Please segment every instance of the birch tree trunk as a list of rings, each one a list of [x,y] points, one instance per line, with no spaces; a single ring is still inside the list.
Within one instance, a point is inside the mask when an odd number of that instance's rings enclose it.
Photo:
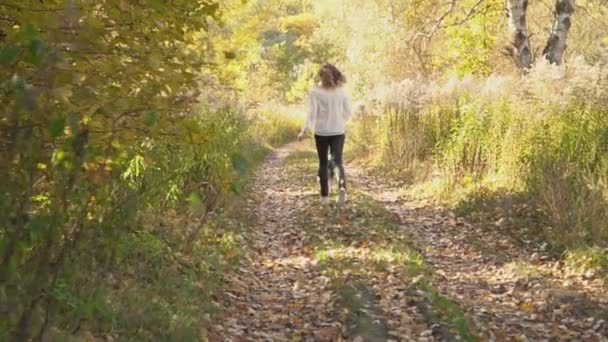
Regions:
[[[566,44],[567,37],[571,24],[571,17],[574,11],[574,0],[556,0],[555,13],[555,19],[549,39],[543,51],[543,55],[553,64],[560,64],[562,60],[562,57],[567,45]]]
[[[532,54],[529,41],[526,16],[528,4],[528,0],[507,0],[507,12],[512,39],[509,53],[514,60],[518,67],[524,71],[528,69],[532,63]]]

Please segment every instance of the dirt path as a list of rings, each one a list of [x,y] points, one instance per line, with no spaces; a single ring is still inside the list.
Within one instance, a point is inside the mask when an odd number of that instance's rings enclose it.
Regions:
[[[251,247],[237,273],[228,277],[227,294],[217,302],[223,310],[220,320],[213,325],[209,332],[210,341],[432,341],[437,326],[436,321],[426,306],[426,299],[407,286],[406,265],[408,256],[416,256],[404,239],[395,235],[398,226],[386,216],[389,212],[352,192],[348,208],[340,210],[334,205],[328,208],[320,207],[315,182],[315,155],[308,143],[289,145],[274,152],[259,170],[253,189],[257,221],[251,237]]]
[[[352,179],[367,193],[401,218],[402,228],[414,235],[426,259],[434,267],[433,282],[441,292],[454,299],[464,308],[484,340],[507,341],[608,341],[608,285],[604,279],[572,273],[561,263],[533,246],[523,246],[506,234],[500,234],[497,226],[484,229],[455,218],[452,212],[423,202],[400,198],[398,190],[390,187],[385,180],[369,177],[364,171],[353,166],[349,168]]]
[[[315,181],[316,164],[314,152],[307,143],[294,143],[274,152],[260,169],[252,189],[255,199],[251,204],[257,217],[250,239],[251,245],[237,273],[228,277],[227,292],[218,302],[223,312],[220,319],[209,332],[210,341],[419,341],[484,340],[500,341],[608,341],[605,286],[601,279],[573,276],[559,262],[553,261],[540,250],[526,249],[491,229],[485,230],[457,220],[450,211],[402,198],[383,180],[373,179],[354,166],[349,167],[350,182],[348,206],[340,210],[336,207],[322,208],[319,204]]]
[[[334,336],[336,331],[340,331],[340,327],[333,317],[328,316],[333,312],[332,296],[319,281],[324,279],[306,250],[306,237],[303,231],[295,226],[296,213],[299,207],[299,193],[295,194],[293,187],[282,171],[282,164],[295,145],[290,145],[274,152],[259,170],[253,189],[255,193],[257,224],[252,237],[253,247],[239,271],[230,281],[228,296],[223,306],[230,309],[223,322],[215,327],[215,339],[241,341],[284,341],[317,339],[326,335]]]

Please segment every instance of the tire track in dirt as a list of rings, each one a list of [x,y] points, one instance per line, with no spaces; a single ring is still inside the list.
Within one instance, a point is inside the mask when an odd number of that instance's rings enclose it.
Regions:
[[[283,167],[284,159],[297,148],[298,144],[291,144],[272,152],[258,172],[252,189],[255,195],[255,213],[258,221],[252,232],[252,245],[237,273],[229,278],[226,296],[221,306],[228,309],[221,322],[213,327],[210,340],[263,341],[334,340],[341,330],[341,325],[334,316],[334,295],[327,287],[327,279],[320,272],[307,247],[307,238],[305,232],[298,228],[296,220],[302,200],[292,181],[286,179]]]

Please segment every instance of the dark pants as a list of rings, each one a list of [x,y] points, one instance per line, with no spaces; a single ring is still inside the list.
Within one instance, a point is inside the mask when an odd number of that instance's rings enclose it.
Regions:
[[[325,136],[315,135],[315,140],[319,163],[319,170],[318,174],[320,179],[321,192],[321,196],[328,196],[329,192],[329,187],[328,183],[330,172],[333,174],[334,167],[337,167],[339,172],[339,187],[345,187],[345,171],[343,165],[343,150],[345,138],[345,134],[330,136]],[[329,150],[331,153],[333,159],[329,162],[328,155]]]

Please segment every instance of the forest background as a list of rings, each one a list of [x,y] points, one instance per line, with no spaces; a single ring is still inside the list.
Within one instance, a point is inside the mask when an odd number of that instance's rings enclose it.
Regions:
[[[558,59],[545,58],[556,45],[552,37],[563,29],[566,1],[474,0],[335,0],[180,0],[172,1],[0,0],[0,325],[0,340],[110,332],[126,338],[195,339],[217,310],[214,299],[221,290],[221,276],[235,268],[247,238],[248,214],[238,210],[247,203],[246,190],[253,171],[272,147],[293,140],[301,125],[308,90],[315,84],[317,69],[329,61],[345,72],[352,97],[360,104],[349,131],[348,157],[400,181],[404,192],[450,206],[459,214],[536,241],[560,257],[585,269],[608,269],[608,107],[608,8],[599,0],[577,0],[567,37],[559,36],[566,50]]]

